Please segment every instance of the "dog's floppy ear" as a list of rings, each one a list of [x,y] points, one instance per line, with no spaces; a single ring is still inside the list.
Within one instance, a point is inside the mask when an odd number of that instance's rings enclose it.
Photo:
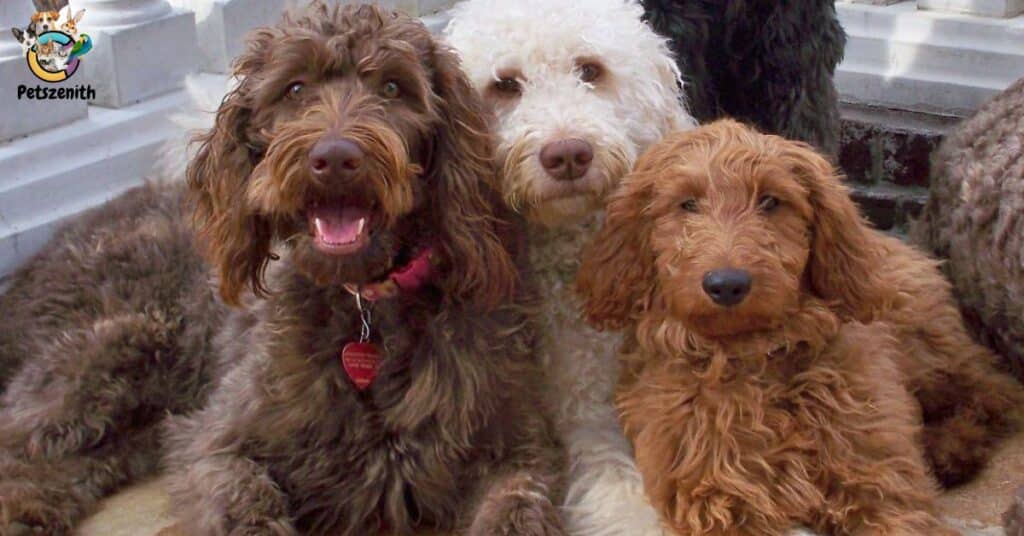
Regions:
[[[894,295],[880,268],[880,254],[874,234],[851,198],[838,173],[829,161],[808,145],[798,142],[786,141],[781,157],[806,188],[813,211],[811,250],[808,263],[809,281],[816,295],[834,304],[843,315],[863,321],[870,321],[873,313]]]
[[[583,300],[583,313],[589,323],[601,329],[620,329],[647,307],[650,294],[655,284],[655,260],[650,245],[651,224],[644,213],[651,200],[654,173],[642,169],[642,157],[638,169],[623,179],[619,187],[611,196],[606,209],[606,217],[602,228],[582,253],[582,261],[577,276],[577,289]]]
[[[213,128],[195,139],[201,145],[194,159],[189,163],[186,174],[193,198],[193,222],[199,240],[219,277],[220,293],[226,303],[236,305],[243,290],[248,286],[258,295],[266,294],[262,275],[271,256],[272,228],[268,219],[251,210],[245,194],[246,186],[261,155],[249,136],[252,109],[248,101],[250,83],[245,77],[257,70],[262,63],[262,54],[272,37],[270,30],[260,30],[250,40],[248,50],[235,61],[235,75],[242,80],[237,88],[227,94],[218,109]]]
[[[500,238],[507,223],[496,215],[502,205],[496,189],[496,173],[493,161],[495,145],[481,100],[460,68],[456,55],[445,46],[438,44],[433,53],[433,83],[442,122],[435,139],[427,173],[434,212],[439,220],[440,247],[451,268],[445,284],[446,297],[485,308],[493,307],[508,300],[514,291],[517,280],[517,272],[509,250]]]

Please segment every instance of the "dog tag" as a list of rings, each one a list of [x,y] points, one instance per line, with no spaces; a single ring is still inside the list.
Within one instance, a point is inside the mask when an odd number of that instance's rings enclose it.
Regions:
[[[343,347],[341,358],[344,370],[359,391],[363,391],[371,385],[377,374],[380,361],[379,353],[374,343],[362,342],[350,342]]]

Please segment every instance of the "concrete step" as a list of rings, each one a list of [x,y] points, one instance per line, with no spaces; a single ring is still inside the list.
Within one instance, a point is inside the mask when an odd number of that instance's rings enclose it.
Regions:
[[[63,221],[116,196],[125,190],[140,183],[149,175],[159,147],[175,130],[167,119],[168,113],[182,109],[187,100],[184,92],[176,91],[126,108],[112,109],[91,106],[87,117],[64,126],[25,137],[0,146],[0,216],[0,277],[7,274],[36,252]]]
[[[926,112],[966,115],[988,98],[1002,90],[1024,74],[1024,17],[1004,19],[918,10],[914,2],[902,2],[887,6],[879,6],[841,2],[836,4],[837,13],[848,35],[845,58],[838,68],[836,76],[837,86],[844,100],[878,106]]]

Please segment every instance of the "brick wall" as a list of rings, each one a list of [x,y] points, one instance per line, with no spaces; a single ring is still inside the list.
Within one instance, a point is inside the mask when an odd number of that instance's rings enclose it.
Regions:
[[[846,175],[854,197],[866,214],[880,229],[903,235],[911,218],[916,217],[927,197],[930,155],[938,146],[944,134],[958,122],[958,118],[844,104],[839,163]]]

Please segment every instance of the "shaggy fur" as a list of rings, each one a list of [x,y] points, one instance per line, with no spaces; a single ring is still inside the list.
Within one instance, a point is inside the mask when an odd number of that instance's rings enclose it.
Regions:
[[[579,281],[588,320],[604,328],[629,327],[617,400],[649,494],[666,521],[683,534],[777,534],[797,521],[829,534],[954,534],[933,516],[934,486],[927,463],[944,482],[960,482],[983,463],[998,438],[1008,433],[1024,396],[1014,381],[992,368],[994,356],[968,338],[946,284],[929,258],[866,225],[829,163],[807,145],[757,133],[735,122],[722,121],[694,132],[673,135],[646,153],[609,203],[607,223],[584,255]],[[726,268],[746,270],[754,281],[747,297],[731,307],[715,305],[702,288],[706,273]]]
[[[1024,78],[981,108],[976,115],[947,136],[932,161],[930,196],[922,215],[912,232],[915,241],[948,261],[944,267],[967,319],[983,341],[1005,356],[1017,377],[1024,380],[1024,240]]]
[[[256,32],[235,66],[240,85],[227,96],[188,173],[200,238],[225,302],[246,304],[246,309],[228,311],[211,297],[207,273],[189,273],[174,281],[138,281],[144,274],[128,272],[145,257],[133,253],[146,233],[106,219],[121,215],[104,209],[82,228],[83,238],[64,241],[20,277],[4,311],[27,311],[18,325],[4,324],[31,356],[9,387],[1,414],[0,534],[6,534],[16,521],[43,526],[47,534],[64,533],[101,494],[152,470],[161,451],[166,451],[175,509],[187,534],[407,534],[438,530],[480,535],[562,535],[558,511],[562,454],[542,413],[534,408],[542,383],[534,345],[531,287],[516,276],[522,265],[515,225],[504,223],[504,210],[493,187],[493,147],[480,101],[449,50],[435,42],[420,22],[365,6],[340,8],[314,3],[305,15]],[[382,352],[382,367],[370,388],[359,393],[342,371],[338,354],[345,343],[359,339],[360,320],[354,298],[342,286],[378,280],[427,244],[437,253],[436,275],[425,288],[373,304],[371,339]],[[57,294],[39,280],[46,275],[88,286],[102,278],[93,272],[76,281],[77,272],[114,266],[105,248],[129,248],[111,287],[132,279],[148,291],[138,295],[109,293],[75,318],[89,294],[80,289]],[[369,220],[355,249],[332,250],[313,219],[325,207],[337,211],[364,210]],[[317,143],[330,139],[351,139],[365,155],[353,173],[313,175],[309,155]],[[124,327],[108,316],[129,305],[148,313]],[[180,330],[153,334],[155,342],[143,347],[151,315]],[[178,289],[187,295],[143,305],[155,289]],[[168,320],[147,306],[198,305],[200,312],[176,310]],[[83,353],[91,339],[119,337],[125,342]],[[191,261],[192,243],[184,238],[179,259]],[[139,199],[126,199],[111,206],[142,206]],[[165,218],[178,233],[180,213]],[[81,250],[99,252],[81,261],[73,256]],[[208,398],[205,409],[181,416]],[[81,331],[83,340],[60,336]]]
[[[843,56],[845,34],[837,19],[833,0],[770,1],[762,0],[641,0],[654,29],[670,38],[686,83],[685,87],[691,112],[702,123],[721,117],[732,117],[754,125],[762,131],[810,143],[830,156],[838,152],[839,119],[837,95],[831,78]]]
[[[583,324],[572,288],[581,248],[595,230],[606,193],[629,170],[638,154],[669,131],[694,126],[678,95],[678,71],[663,41],[641,22],[642,11],[636,2],[619,0],[589,0],[584,10],[573,0],[469,0],[456,6],[446,36],[461,56],[468,75],[497,116],[498,154],[502,192],[508,205],[530,219],[529,238],[532,262],[543,298],[541,349],[549,382],[547,401],[555,417],[558,433],[571,455],[570,483],[565,511],[571,533],[583,535],[645,536],[663,533],[657,516],[644,497],[631,450],[621,431],[611,402],[617,370],[614,352],[618,336],[598,333]],[[582,139],[593,147],[594,157],[587,174],[573,181],[556,181],[545,173],[538,156],[545,144],[564,139]]]
[[[57,234],[48,247],[15,275],[11,286],[0,299],[0,371],[13,373],[0,400],[0,534],[9,535],[15,521],[44,527],[44,534],[66,534],[100,497],[156,469],[160,459],[159,428],[165,414],[193,411],[200,403],[213,376],[210,340],[221,315],[187,226],[181,187],[147,185],[129,192],[101,208],[88,213]]]

